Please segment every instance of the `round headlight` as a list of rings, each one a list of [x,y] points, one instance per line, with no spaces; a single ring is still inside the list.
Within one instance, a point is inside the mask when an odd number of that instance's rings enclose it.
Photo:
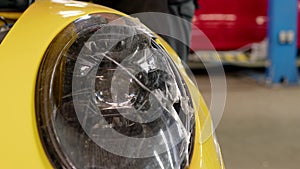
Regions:
[[[156,168],[173,169],[184,168],[188,163],[193,150],[194,112],[187,87],[178,70],[166,51],[155,41],[155,37],[144,27],[135,20],[108,13],[104,14],[95,14],[83,17],[66,27],[52,42],[46,52],[39,70],[36,89],[36,112],[39,134],[45,150],[54,167],[59,168],[92,169],[152,169]]]

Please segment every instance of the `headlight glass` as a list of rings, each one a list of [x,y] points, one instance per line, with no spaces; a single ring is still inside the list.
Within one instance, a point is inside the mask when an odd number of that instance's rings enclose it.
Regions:
[[[155,42],[155,38],[148,30],[135,20],[108,13],[84,16],[68,26],[55,38],[48,48],[43,59],[38,75],[36,91],[36,111],[39,133],[45,150],[52,164],[57,168],[96,169],[155,169],[159,168],[170,169],[184,168],[189,162],[193,150],[194,130],[194,111],[187,87],[178,70],[164,49]]]

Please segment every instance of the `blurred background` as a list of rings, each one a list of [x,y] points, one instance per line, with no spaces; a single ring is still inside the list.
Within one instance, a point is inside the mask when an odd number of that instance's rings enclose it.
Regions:
[[[188,63],[196,77],[198,85],[208,105],[211,98],[211,85],[203,63],[214,65],[215,62],[221,61],[225,70],[228,90],[225,111],[222,119],[217,128],[217,134],[222,150],[226,168],[231,169],[298,169],[300,164],[300,108],[299,103],[300,99],[299,76],[299,29],[298,25],[300,1],[296,0],[285,1],[281,0],[276,1],[260,0],[198,0],[200,7],[195,13],[193,20],[194,27],[192,33],[191,53],[188,58]],[[202,43],[206,36],[212,44]]]
[[[264,69],[237,67],[229,66],[225,68],[227,84],[228,89],[225,110],[220,123],[217,127],[217,134],[225,163],[226,168],[231,169],[295,169],[299,168],[300,150],[300,122],[300,110],[299,103],[300,93],[299,86],[283,86],[279,85],[270,87],[261,82],[249,75],[249,72],[263,75]],[[209,105],[211,97],[211,88],[208,76],[202,69],[193,70],[200,89],[208,105]]]

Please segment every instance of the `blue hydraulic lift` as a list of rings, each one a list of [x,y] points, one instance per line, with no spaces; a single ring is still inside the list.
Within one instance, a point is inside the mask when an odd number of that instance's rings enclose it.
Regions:
[[[298,4],[298,0],[268,0],[269,5],[268,14],[269,18],[268,33],[269,41],[268,56],[269,63],[267,70],[267,79],[273,84],[284,82],[291,84],[298,84],[298,70],[296,62],[297,48],[297,40]]]

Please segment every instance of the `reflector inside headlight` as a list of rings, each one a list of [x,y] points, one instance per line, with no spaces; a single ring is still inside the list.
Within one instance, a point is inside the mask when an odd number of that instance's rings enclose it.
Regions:
[[[110,14],[94,14],[80,19],[66,27],[53,41],[46,52],[39,71],[36,93],[36,108],[39,132],[45,150],[53,165],[58,168],[93,169],[97,168],[118,169],[154,169],[158,168],[173,169],[184,168],[188,163],[192,153],[194,122],[194,114],[192,105],[186,85],[176,67],[164,49],[155,42],[155,38],[140,24],[133,20]]]

